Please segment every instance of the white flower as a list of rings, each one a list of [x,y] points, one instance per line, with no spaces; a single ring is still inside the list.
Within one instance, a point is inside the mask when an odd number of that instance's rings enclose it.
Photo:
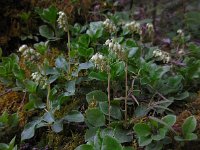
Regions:
[[[108,44],[112,41],[108,39],[107,41],[106,39],[105,45],[110,45]]]
[[[68,26],[67,17],[65,13],[61,11],[59,12],[58,13],[59,16],[57,20],[59,28],[62,28],[66,33],[68,28],[66,27]]]
[[[104,27],[108,30],[109,33],[112,33],[117,31],[117,28],[111,20],[107,19],[103,22]]]
[[[159,59],[157,60],[162,60],[164,64],[165,63],[169,63],[171,59],[170,55],[169,54],[169,53],[162,51],[158,49],[153,51],[153,56],[157,58]]]
[[[111,41],[109,44],[109,48],[112,49],[114,45]]]
[[[152,30],[153,28],[153,24],[151,23],[147,23],[147,25],[146,25],[148,30]]]
[[[35,50],[31,48],[30,47],[29,52],[32,54],[34,54]]]
[[[19,50],[17,51],[22,52],[27,49],[28,49],[28,46],[26,45],[22,45],[19,49]]]
[[[96,53],[96,54],[92,56],[91,60],[94,61],[96,61],[98,58],[98,53]]]

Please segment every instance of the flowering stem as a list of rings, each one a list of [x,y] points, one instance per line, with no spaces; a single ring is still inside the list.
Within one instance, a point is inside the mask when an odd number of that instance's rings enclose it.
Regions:
[[[50,109],[50,98],[49,100],[50,95],[51,87],[50,89],[50,84],[48,84],[47,91],[47,100],[46,103],[48,112]]]
[[[68,49],[68,54],[69,64],[68,68],[68,72],[69,74],[71,69],[70,66],[71,64],[70,59],[71,61],[70,54],[70,46],[71,48],[70,41],[70,33],[69,28],[67,32],[68,40],[68,45],[67,43]]]
[[[111,77],[110,70],[109,68],[108,75],[108,83],[107,87],[108,97],[108,111],[109,121],[109,125],[110,123],[110,110],[111,106],[110,93],[110,81]]]
[[[127,116],[127,110],[128,104],[127,106],[128,94],[128,64],[129,63],[125,62],[125,120],[126,122],[128,117]]]

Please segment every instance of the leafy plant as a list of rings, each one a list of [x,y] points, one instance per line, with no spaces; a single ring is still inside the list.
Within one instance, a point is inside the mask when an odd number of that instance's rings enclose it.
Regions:
[[[198,138],[196,134],[192,132],[196,131],[195,130],[197,125],[197,122],[194,116],[191,116],[187,118],[184,122],[182,126],[182,136],[175,136],[174,138],[175,140],[180,142],[184,141],[188,141],[195,140]]]
[[[150,120],[148,122],[144,123],[138,123],[134,125],[134,132],[136,133],[138,140],[139,146],[144,147],[145,145],[146,149],[150,149],[154,147],[154,149],[162,149],[162,148],[164,144],[169,144],[165,142],[169,140],[169,137],[167,137],[167,134],[170,129],[172,129],[172,127],[176,121],[176,116],[172,115],[167,115],[160,120],[156,118],[150,118]]]

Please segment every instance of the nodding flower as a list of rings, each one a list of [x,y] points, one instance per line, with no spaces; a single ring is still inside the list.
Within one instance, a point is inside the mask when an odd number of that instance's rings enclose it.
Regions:
[[[96,68],[101,71],[107,71],[108,70],[108,66],[104,56],[99,53],[97,53],[91,57],[90,61],[93,62]]]
[[[108,39],[105,43],[105,45],[107,45],[111,53],[114,53],[118,58],[123,60],[124,58],[125,60],[126,55],[125,50],[122,46],[122,45],[117,42],[114,42],[114,39]]]
[[[169,63],[171,59],[170,54],[166,52],[159,50],[161,49],[157,49],[153,51],[153,56],[157,58],[159,60],[164,62],[162,63]]]
[[[103,23],[103,24],[105,28],[106,29],[107,29],[109,33],[112,33],[117,31],[117,27],[115,25],[110,19],[106,19]]]

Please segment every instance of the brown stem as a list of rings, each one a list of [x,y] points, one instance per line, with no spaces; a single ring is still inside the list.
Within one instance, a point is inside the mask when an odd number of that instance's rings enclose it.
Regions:
[[[68,39],[68,45],[67,43],[68,47],[68,54],[69,64],[68,69],[68,73],[70,73],[70,68],[71,70],[70,65],[70,59],[71,61],[70,52],[70,46],[71,48],[70,41],[70,33],[69,28],[67,33]]]
[[[50,84],[48,84],[47,91],[47,102],[46,103],[47,107],[47,111],[51,110],[50,109],[50,101],[49,96],[50,98],[50,93],[51,89],[50,88]]]
[[[110,69],[108,72],[108,86],[107,84],[108,88],[107,86],[108,98],[108,109],[109,121],[109,125],[110,123],[110,110],[111,106],[110,93],[110,77],[111,79]]]
[[[0,97],[13,91],[11,90],[13,89],[9,89],[7,90],[3,93],[0,94]]]
[[[128,117],[127,114],[127,110],[128,104],[127,106],[128,94],[128,64],[126,61],[125,68],[125,120],[126,122]]]
[[[21,103],[19,109],[19,111],[22,107],[24,103],[26,96],[27,92],[25,92]]]

